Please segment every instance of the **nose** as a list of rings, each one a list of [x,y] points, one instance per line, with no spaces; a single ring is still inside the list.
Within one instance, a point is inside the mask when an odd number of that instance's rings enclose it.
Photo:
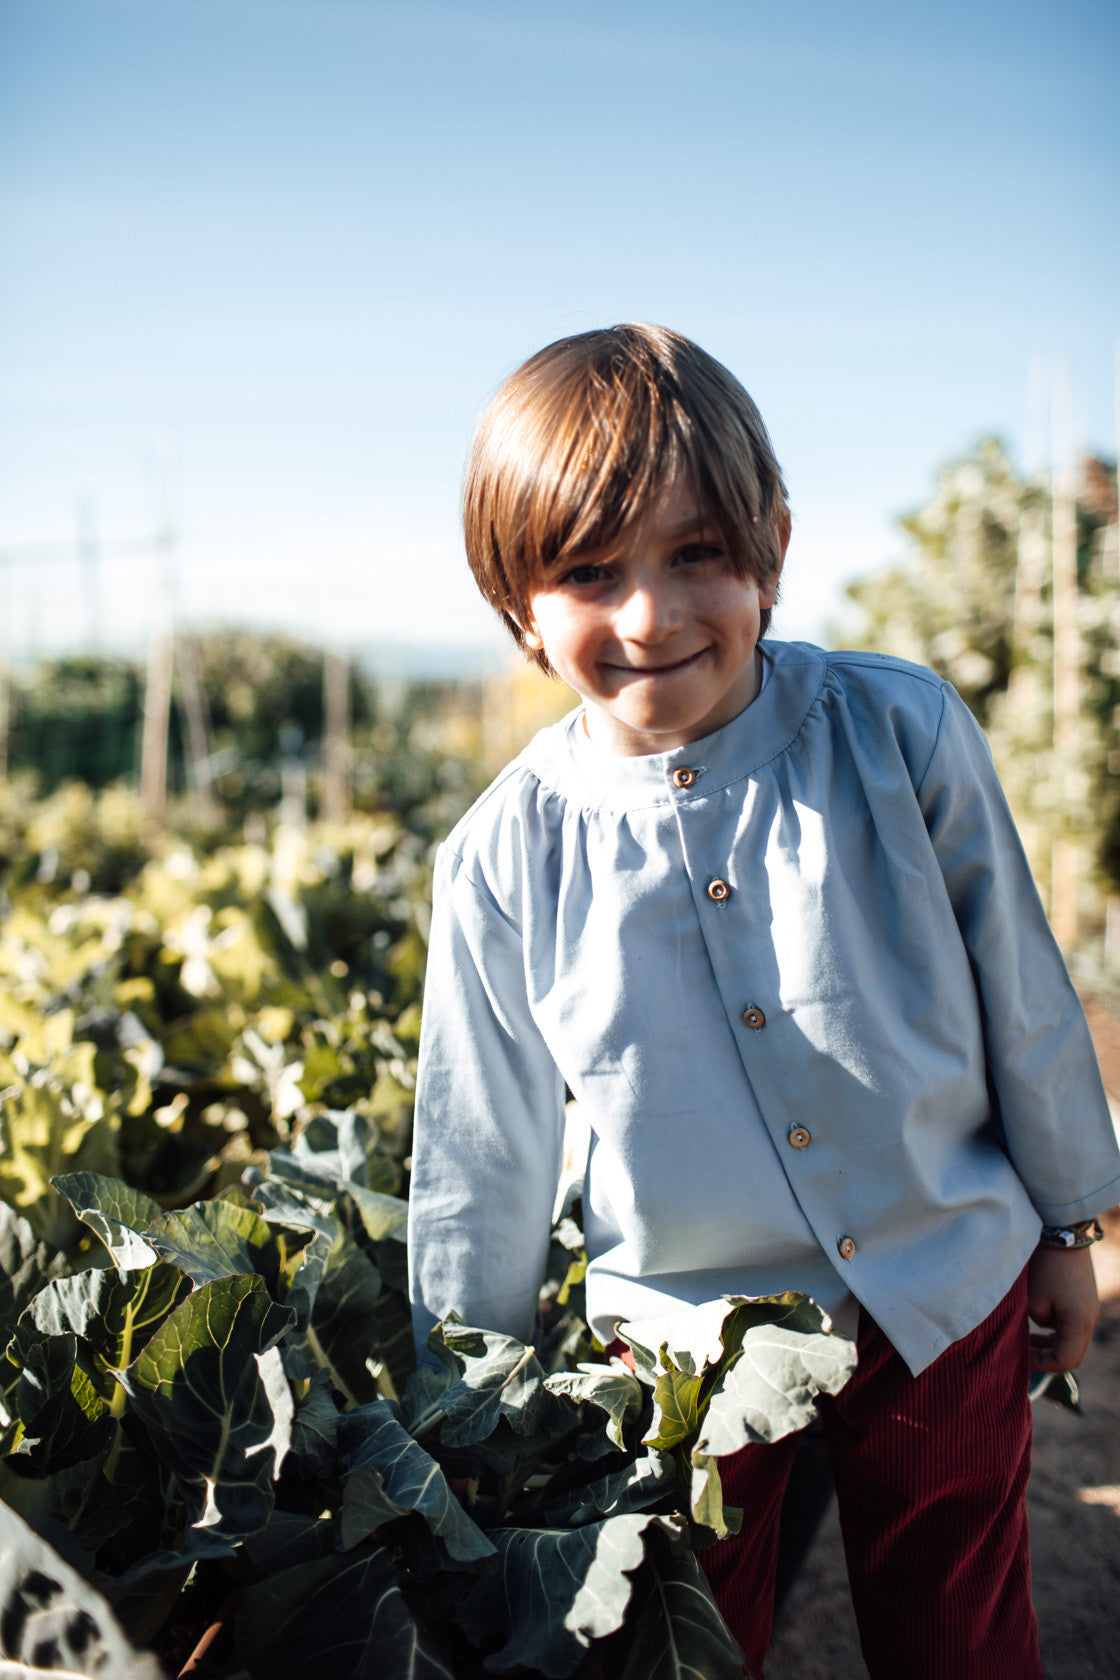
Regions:
[[[628,592],[619,606],[615,625],[616,632],[622,639],[639,642],[660,640],[678,630],[682,618],[680,604],[670,581],[661,578],[635,584]]]

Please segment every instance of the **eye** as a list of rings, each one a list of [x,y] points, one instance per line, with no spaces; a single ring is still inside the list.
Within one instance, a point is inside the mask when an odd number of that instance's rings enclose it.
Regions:
[[[674,557],[674,563],[692,565],[713,560],[721,560],[724,556],[724,550],[718,543],[694,542],[682,546]]]
[[[569,569],[559,580],[562,585],[587,586],[598,583],[608,575],[605,568],[598,564],[588,562]]]

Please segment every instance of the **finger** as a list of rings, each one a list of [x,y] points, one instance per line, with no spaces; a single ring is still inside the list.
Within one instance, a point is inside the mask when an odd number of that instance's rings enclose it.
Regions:
[[[1030,1365],[1032,1370],[1040,1372],[1049,1372],[1057,1369],[1054,1359],[1053,1337],[1031,1336]]]
[[[1086,1354],[1091,1336],[1082,1325],[1066,1325],[1058,1328],[1055,1332],[1049,1354],[1054,1363],[1052,1368],[1062,1371],[1070,1371],[1079,1366]]]

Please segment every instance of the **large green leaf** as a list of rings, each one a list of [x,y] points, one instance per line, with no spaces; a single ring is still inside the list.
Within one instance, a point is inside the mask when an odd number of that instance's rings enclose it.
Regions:
[[[608,1365],[581,1364],[577,1370],[554,1373],[545,1378],[545,1386],[551,1393],[558,1393],[606,1413],[603,1432],[607,1446],[625,1449],[627,1425],[637,1420],[643,1404],[643,1390],[639,1381],[619,1359]]]
[[[14,1512],[0,1502],[0,1655],[4,1672],[15,1675],[43,1673],[46,1669],[94,1677],[112,1676],[114,1680],[163,1680],[156,1660],[132,1650],[107,1604],[96,1591]]]
[[[638,1370],[655,1385],[655,1415],[649,1441],[661,1447],[695,1444],[703,1454],[719,1457],[751,1441],[772,1441],[810,1422],[817,1393],[837,1393],[855,1367],[855,1346],[834,1332],[820,1308],[806,1296],[794,1293],[762,1298],[728,1297],[650,1320],[620,1326],[620,1335],[630,1343]]]
[[[313,1232],[306,1242],[301,1231],[299,1241],[283,1259],[280,1271],[281,1293],[284,1304],[295,1313],[297,1329],[303,1330],[311,1320],[319,1289],[329,1261],[333,1244],[332,1235]],[[281,1243],[282,1252],[289,1248],[289,1236],[286,1232]]]
[[[361,1466],[377,1471],[385,1497],[398,1514],[416,1510],[443,1541],[452,1559],[470,1561],[492,1555],[495,1548],[457,1500],[438,1464],[397,1419],[387,1401],[376,1401],[344,1416],[339,1424],[338,1445],[342,1460],[353,1468]],[[349,1515],[349,1544],[362,1537],[354,1532],[354,1512]],[[367,1495],[372,1492],[365,1477],[363,1487]]]
[[[274,1510],[263,1528],[245,1542],[242,1551],[257,1575],[262,1576],[335,1554],[337,1550],[334,1520],[330,1517],[312,1517],[289,1512]]]
[[[259,1274],[265,1278],[273,1295],[277,1290],[278,1277],[286,1258],[284,1239],[256,1212],[227,1200],[202,1201],[180,1211],[161,1213],[146,1232],[147,1239],[159,1254],[200,1285],[226,1276]]]
[[[443,1444],[451,1446],[479,1443],[492,1435],[503,1417],[517,1434],[529,1435],[578,1425],[578,1409],[574,1402],[545,1388],[543,1371],[532,1349],[501,1333],[464,1326],[450,1319],[431,1333],[429,1345],[460,1372],[457,1379],[440,1394],[438,1404],[445,1420],[440,1431]]]
[[[853,1343],[823,1327],[828,1322],[816,1305],[803,1297],[794,1299],[770,1321],[758,1321],[756,1303],[732,1301],[738,1317],[727,1326],[727,1339],[741,1348],[738,1356],[721,1374],[713,1387],[697,1445],[702,1452],[718,1457],[736,1451],[748,1442],[772,1442],[809,1424],[817,1394],[837,1394],[855,1369],[856,1353]]]
[[[45,1334],[57,1337],[71,1331],[77,1335],[77,1362],[98,1396],[117,1415],[123,1412],[125,1396],[114,1373],[130,1363],[173,1309],[190,1293],[190,1283],[176,1267],[159,1262],[143,1270],[126,1273],[123,1278],[110,1270],[92,1270],[54,1281],[42,1289],[26,1312],[26,1318]]]
[[[733,1309],[729,1298],[723,1297],[700,1305],[684,1307],[649,1319],[623,1323],[618,1326],[619,1337],[629,1344],[638,1371],[652,1383],[658,1373],[670,1365],[688,1375],[700,1375],[707,1369],[719,1363],[725,1352],[724,1326]]]
[[[364,1116],[345,1110],[329,1110],[312,1117],[300,1133],[293,1147],[293,1154],[299,1162],[308,1165],[337,1182],[370,1187],[370,1162],[379,1141],[377,1131]]]
[[[703,1384],[702,1376],[688,1374],[671,1368],[658,1376],[654,1391],[654,1415],[650,1430],[645,1439],[647,1444],[667,1450],[691,1439],[694,1435],[699,1423]]]
[[[274,1503],[274,1480],[288,1447],[294,1406],[275,1344],[292,1324],[294,1314],[270,1301],[263,1278],[240,1275],[220,1278],[199,1288],[168,1317],[121,1379],[158,1452],[173,1471],[185,1498],[191,1520],[228,1538],[250,1534],[265,1521]]]
[[[58,1175],[51,1182],[69,1201],[76,1214],[103,1242],[120,1274],[151,1265],[158,1257],[154,1249],[144,1240],[143,1234],[164,1211],[152,1198],[112,1177],[97,1172],[81,1172]]]
[[[290,1184],[279,1178],[266,1180],[260,1177],[258,1169],[250,1168],[243,1176],[243,1182],[264,1218],[272,1222],[290,1226],[295,1229],[308,1229],[332,1239],[338,1228],[338,1222],[330,1210],[333,1193],[321,1196]]]
[[[381,1473],[370,1465],[359,1465],[351,1472],[346,1481],[341,1509],[339,1513],[339,1547],[346,1552],[358,1544],[376,1535],[383,1526],[400,1518],[405,1512],[387,1494]]]
[[[723,1539],[730,1533],[738,1533],[742,1523],[742,1512],[736,1508],[725,1508],[723,1501],[723,1492],[718,1460],[698,1450],[692,1453],[691,1465],[690,1510],[694,1522],[713,1531],[718,1538]]]
[[[497,1565],[479,1580],[457,1610],[458,1620],[476,1645],[500,1635],[506,1643],[487,1657],[487,1667],[499,1673],[526,1667],[553,1680],[565,1680],[581,1662],[591,1641],[614,1633],[623,1622],[633,1585],[630,1577],[643,1561],[645,1530],[652,1524],[664,1524],[666,1519],[641,1513],[621,1515],[575,1529],[505,1528],[490,1534],[498,1549]]]
[[[387,1551],[379,1547],[298,1566],[244,1591],[235,1627],[239,1654],[254,1680],[455,1680],[455,1671],[429,1635],[419,1628],[401,1592],[395,1564]]]
[[[651,1535],[646,1565],[635,1578],[634,1602],[625,1629],[625,1659],[614,1680],[742,1680],[745,1671],[742,1654],[720,1615],[706,1580],[693,1552],[671,1550],[659,1536]]]

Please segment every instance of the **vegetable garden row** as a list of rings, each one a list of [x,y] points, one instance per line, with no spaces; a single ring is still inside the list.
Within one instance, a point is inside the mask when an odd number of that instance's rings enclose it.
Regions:
[[[431,844],[442,817],[429,811],[355,821],[335,831],[278,828],[262,843],[143,843],[131,795],[69,788],[39,803],[7,789],[0,812],[0,1650],[7,1672],[330,1680],[488,1674],[721,1680],[743,1672],[694,1555],[738,1520],[721,1502],[718,1458],[749,1439],[772,1438],[808,1421],[815,1393],[840,1388],[854,1354],[802,1297],[720,1304],[628,1330],[638,1376],[597,1349],[581,1317],[579,1202],[560,1209],[537,1349],[451,1322],[433,1340],[440,1369],[414,1369],[405,1290],[405,1197]]]

